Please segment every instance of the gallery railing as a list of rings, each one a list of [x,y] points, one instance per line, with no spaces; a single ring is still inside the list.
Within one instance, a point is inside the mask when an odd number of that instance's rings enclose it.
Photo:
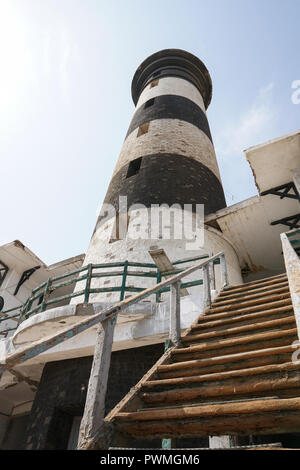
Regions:
[[[1,327],[1,322],[13,320],[17,323],[16,327],[3,329],[0,334],[5,335],[10,331],[15,330],[20,323],[34,314],[42,312],[60,303],[66,303],[75,297],[83,296],[83,302],[88,304],[91,294],[100,293],[105,293],[120,292],[119,301],[123,300],[126,292],[135,293],[141,292],[148,287],[129,286],[127,282],[129,277],[137,277],[150,278],[154,279],[156,284],[160,283],[163,277],[167,277],[182,272],[185,268],[181,268],[181,265],[194,263],[200,260],[207,259],[208,255],[200,256],[176,261],[172,263],[174,270],[162,273],[155,264],[149,263],[139,263],[126,260],[122,262],[95,264],[89,264],[81,268],[66,274],[49,279],[34,289],[23,305],[0,312],[0,329]],[[100,287],[92,287],[92,280],[102,278],[108,279],[114,277],[121,277],[120,286]],[[180,288],[185,288],[197,286],[203,284],[203,279],[195,279],[197,280],[182,283]],[[54,296],[57,290],[65,287],[71,287],[73,291],[65,295]],[[156,302],[159,302],[161,294],[169,291],[171,287],[163,287],[155,292]],[[84,282],[84,287],[79,290],[75,289],[76,284],[80,282]],[[213,265],[220,264],[220,258],[213,259]],[[105,271],[111,268],[121,268],[116,271]],[[130,268],[140,268],[138,271]]]

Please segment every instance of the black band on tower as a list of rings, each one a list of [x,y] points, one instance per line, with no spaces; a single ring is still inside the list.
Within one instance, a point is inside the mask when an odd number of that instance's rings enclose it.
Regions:
[[[140,203],[150,208],[152,204],[180,204],[182,208],[186,204],[204,204],[205,215],[214,212],[226,206],[222,185],[214,173],[203,164],[182,155],[170,154],[156,154],[138,158],[121,168],[112,179],[107,192],[104,203],[113,205],[118,212],[119,196],[127,196],[127,206],[129,210],[131,205]],[[135,161],[135,171],[129,171]]]
[[[194,125],[204,132],[212,142],[212,139],[207,118],[202,109],[195,103],[187,98],[176,95],[161,95],[147,101],[141,106],[137,110],[134,115],[128,130],[126,137],[135,129],[141,125],[148,122],[159,119],[178,119],[190,123]]]

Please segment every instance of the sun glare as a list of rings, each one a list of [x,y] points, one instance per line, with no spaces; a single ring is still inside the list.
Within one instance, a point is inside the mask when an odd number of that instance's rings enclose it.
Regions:
[[[0,115],[6,124],[17,118],[18,111],[22,105],[28,82],[32,77],[32,58],[29,45],[30,31],[20,17],[16,9],[7,2],[0,1],[0,57],[1,63],[0,86]]]

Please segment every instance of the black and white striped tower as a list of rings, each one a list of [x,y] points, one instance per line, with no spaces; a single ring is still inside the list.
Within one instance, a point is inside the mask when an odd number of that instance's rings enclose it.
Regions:
[[[132,95],[136,108],[133,118],[130,124],[122,150],[111,180],[105,201],[117,206],[119,195],[127,195],[129,206],[136,203],[141,203],[148,207],[153,203],[205,204],[205,214],[211,213],[226,206],[220,175],[206,113],[212,94],[211,78],[204,64],[196,57],[184,51],[171,49],[161,51],[147,58],[136,71],[132,84]]]
[[[144,209],[135,209],[130,211],[129,223],[140,227],[143,214],[149,210],[153,204],[159,205],[163,204],[172,205],[203,204],[205,214],[212,213],[226,206],[217,160],[206,114],[212,95],[212,85],[210,75],[204,64],[195,56],[185,51],[176,49],[166,49],[151,55],[138,67],[132,82],[132,96],[136,108],[110,182],[104,203],[113,205],[118,215],[122,214],[123,220],[127,210],[137,204],[143,204]],[[226,251],[230,282],[241,282],[239,263],[234,248],[223,238],[221,231],[206,226],[203,247],[193,252],[186,252],[186,240],[157,238],[140,239],[132,238],[129,234],[113,237],[111,233],[116,223],[116,217],[103,216],[103,210],[98,219],[86,256],[85,264],[123,261],[127,259],[138,262],[152,262],[148,251],[151,246],[156,245],[163,248],[172,261],[203,253]],[[102,300],[114,300],[118,297],[111,293],[94,296]],[[120,196],[127,196],[127,208],[120,209]],[[115,282],[110,280],[109,287]]]

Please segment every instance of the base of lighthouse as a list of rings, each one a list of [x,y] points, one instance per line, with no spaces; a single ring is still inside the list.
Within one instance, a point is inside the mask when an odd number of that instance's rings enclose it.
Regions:
[[[229,281],[230,285],[239,284],[243,282],[238,258],[234,248],[221,232],[211,227],[204,225],[202,217],[180,209],[173,209],[171,214],[169,209],[159,207],[148,209],[136,209],[119,216],[129,221],[125,237],[121,239],[116,239],[116,224],[119,218],[111,218],[97,227],[92,238],[83,265],[94,264],[101,265],[119,263],[126,261],[134,263],[151,264],[153,260],[149,252],[155,248],[162,249],[172,263],[224,252],[226,260]],[[121,284],[120,276],[114,276],[103,278],[92,279],[92,288],[105,288],[110,291],[99,293],[90,294],[90,302],[117,302],[120,298],[120,293],[113,290]],[[144,277],[134,276],[134,272],[140,273],[142,268],[138,266],[129,268],[132,275],[128,276],[127,287],[146,289],[156,284],[156,279]],[[188,276],[184,282],[195,281],[202,277],[199,271]],[[189,288],[190,295],[202,291],[202,285]],[[217,283],[215,289],[220,290],[218,271],[221,267],[215,265]],[[191,264],[187,263],[180,263],[180,269],[186,269]],[[83,285],[80,281],[76,287],[78,291],[82,289]],[[81,296],[72,301],[76,303],[82,301]],[[151,268],[145,268],[145,272],[151,272]],[[129,293],[124,296],[128,297],[133,294]]]

